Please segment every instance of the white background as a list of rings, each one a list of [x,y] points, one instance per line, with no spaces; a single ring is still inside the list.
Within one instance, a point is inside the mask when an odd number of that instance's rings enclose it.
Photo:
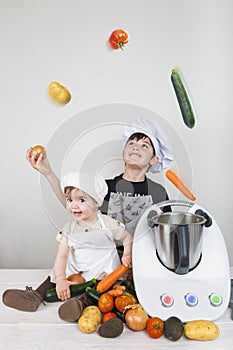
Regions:
[[[232,209],[233,142],[232,137],[233,124],[232,120],[233,40],[233,0],[95,0],[0,0],[0,78],[1,146],[0,219],[1,229],[0,268],[48,268],[52,266],[56,248],[55,237],[58,227],[67,221],[65,211],[35,170],[31,168],[25,158],[27,147],[37,144],[48,146],[48,157],[58,176],[62,173],[61,160],[64,168],[74,149],[68,154],[69,133],[75,134],[69,127],[69,121],[76,116],[77,136],[81,133],[77,128],[86,129],[86,123],[92,119],[94,124],[102,122],[101,108],[110,108],[109,123],[127,121],[130,115],[122,115],[122,107],[131,108],[136,112],[147,110],[158,114],[166,127],[175,151],[176,165],[187,185],[193,189],[199,203],[211,213],[221,228],[228,248],[231,266],[233,262]],[[179,66],[184,76],[196,114],[196,127],[191,130],[184,125],[170,80],[170,72],[175,66]],[[54,80],[63,83],[72,92],[72,100],[67,106],[58,107],[47,98],[47,86]],[[123,51],[110,50],[106,44],[112,30],[123,27],[130,35],[130,41]],[[89,142],[80,141],[84,152],[95,147],[95,138],[88,132]],[[170,197],[179,196],[172,185],[166,183]],[[117,127],[115,139],[120,141],[121,135]],[[164,182],[164,176],[155,176],[155,180]],[[104,134],[99,146],[108,141]],[[99,152],[96,157],[101,157]]]

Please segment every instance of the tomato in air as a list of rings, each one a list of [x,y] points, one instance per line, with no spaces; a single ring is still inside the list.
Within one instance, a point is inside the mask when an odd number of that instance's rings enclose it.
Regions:
[[[164,331],[164,322],[158,317],[153,317],[148,319],[147,324],[146,330],[150,337],[155,338],[160,338],[162,335]]]
[[[117,29],[113,31],[109,39],[110,46],[114,49],[123,49],[124,45],[128,43],[129,39],[129,37],[128,33],[121,29]]]
[[[98,307],[100,311],[104,313],[109,312],[113,309],[114,305],[114,297],[111,295],[107,293],[103,293],[100,297],[98,301]]]

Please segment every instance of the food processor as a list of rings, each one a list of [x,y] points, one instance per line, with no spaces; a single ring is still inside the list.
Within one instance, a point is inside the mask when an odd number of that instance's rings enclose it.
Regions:
[[[138,300],[148,315],[152,317],[157,316],[164,320],[171,316],[175,316],[186,322],[199,319],[216,320],[225,312],[229,304],[231,285],[228,255],[224,239],[218,224],[205,209],[196,203],[183,201],[168,200],[153,205],[145,211],[139,220],[133,237],[133,272],[135,288]],[[171,212],[162,213],[162,208],[170,205]]]

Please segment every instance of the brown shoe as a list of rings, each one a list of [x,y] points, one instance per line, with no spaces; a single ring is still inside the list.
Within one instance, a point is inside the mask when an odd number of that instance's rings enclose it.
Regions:
[[[7,290],[3,293],[2,298],[3,303],[7,306],[21,311],[32,312],[36,311],[41,303],[43,302],[43,299],[38,292],[27,286],[25,290],[11,289]]]
[[[59,307],[58,312],[60,318],[65,321],[70,322],[74,322],[78,320],[81,315],[84,308],[83,304],[79,298],[78,297],[74,297],[66,301]]]

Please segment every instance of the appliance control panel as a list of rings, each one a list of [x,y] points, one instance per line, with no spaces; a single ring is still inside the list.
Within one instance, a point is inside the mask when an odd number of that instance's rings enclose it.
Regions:
[[[211,293],[210,295],[206,296],[206,302],[210,304],[210,306],[217,307],[218,307],[222,304],[223,300],[221,294],[215,293]],[[198,305],[199,301],[198,294],[188,293],[186,294],[185,294],[183,299],[184,303],[185,304],[190,307],[195,307]],[[172,306],[176,300],[172,294],[164,293],[161,296],[160,294],[161,305],[164,307],[172,307]]]

